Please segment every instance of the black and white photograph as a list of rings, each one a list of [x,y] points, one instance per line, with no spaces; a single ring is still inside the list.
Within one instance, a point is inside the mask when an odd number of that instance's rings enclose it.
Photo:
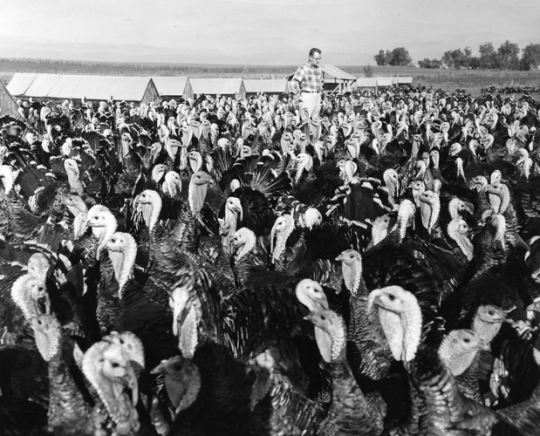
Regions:
[[[540,436],[540,3],[536,0],[0,0],[0,436]]]

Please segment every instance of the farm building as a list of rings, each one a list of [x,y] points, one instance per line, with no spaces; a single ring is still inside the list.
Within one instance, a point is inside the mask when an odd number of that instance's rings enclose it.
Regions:
[[[23,118],[19,112],[19,106],[4,85],[0,81],[0,118],[7,115],[19,120],[22,120]]]
[[[323,88],[325,91],[337,93],[343,93],[352,90],[357,79],[356,77],[332,65],[322,64],[319,67],[321,68],[324,82]],[[289,82],[293,79],[294,73],[286,77]]]
[[[372,89],[376,89],[377,87],[377,78],[375,77],[362,77],[357,79],[355,85],[357,89],[367,89],[365,88]]]
[[[412,85],[413,81],[413,77],[397,77],[397,83],[399,86],[403,86]]]
[[[34,73],[15,73],[12,77],[8,85],[7,84],[7,89],[12,96],[20,96],[24,95],[26,91],[30,86],[38,74]]]
[[[392,87],[393,85],[393,79],[395,78],[389,77],[378,77],[376,78],[377,82],[377,87],[380,88]]]
[[[160,96],[164,100],[177,99],[181,98],[186,99],[195,97],[189,77],[160,76],[157,76],[152,78]]]
[[[266,80],[260,79],[262,80],[244,80],[247,95],[252,95],[262,93],[269,95],[280,94],[288,92],[288,82],[284,79],[270,79]]]
[[[357,79],[355,85],[357,89],[373,89],[390,87],[395,85],[402,86],[407,85],[411,85],[413,78],[411,77],[362,77]]]
[[[196,78],[191,80],[191,84],[195,95],[207,94],[210,95],[231,96],[233,97],[238,94],[243,100],[246,96],[246,90],[243,79],[239,78]]]
[[[38,99],[68,99],[107,100],[111,98],[116,101],[125,101],[142,103],[159,102],[159,95],[155,85],[151,78],[145,77],[117,76],[71,75],[39,74],[29,75],[16,72],[7,88],[14,96]]]

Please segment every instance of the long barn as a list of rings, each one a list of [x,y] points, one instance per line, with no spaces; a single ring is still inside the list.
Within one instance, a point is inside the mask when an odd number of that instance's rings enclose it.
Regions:
[[[143,103],[158,102],[160,98],[158,91],[152,79],[148,77],[118,76],[73,75],[39,74],[15,73],[7,87],[8,91],[15,97],[23,97],[37,99],[86,99],[91,101],[110,100]]]

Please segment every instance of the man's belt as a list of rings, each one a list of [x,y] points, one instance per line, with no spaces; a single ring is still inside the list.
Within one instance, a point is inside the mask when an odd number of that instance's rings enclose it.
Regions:
[[[320,93],[320,91],[300,91],[303,93]]]

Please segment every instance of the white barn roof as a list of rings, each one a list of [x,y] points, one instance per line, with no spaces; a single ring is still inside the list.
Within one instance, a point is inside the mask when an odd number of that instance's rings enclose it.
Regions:
[[[327,76],[331,76],[329,77],[335,78],[339,80],[347,80],[355,81],[356,77],[340,69],[333,65],[325,64],[320,65],[320,66],[324,74],[326,80]]]
[[[40,98],[47,97],[49,93],[53,87],[59,76],[54,74],[37,74],[35,78],[31,84],[25,92],[24,95],[30,97],[36,97]]]
[[[114,100],[137,101],[142,101],[144,96],[153,99],[158,97],[154,84],[149,77],[117,76],[73,75],[35,74],[19,74],[14,75],[7,89],[19,96],[41,98],[72,98],[81,99],[85,97],[90,100],[107,100],[112,96]],[[152,96],[148,96],[148,91]]]
[[[265,80],[261,79],[262,80],[244,80],[245,87],[247,93],[255,93],[278,94],[285,93],[287,90],[287,81],[284,79],[269,79]]]
[[[33,73],[15,73],[12,77],[7,87],[7,88],[11,95],[16,96],[23,95],[30,86],[34,80],[37,74]]]
[[[245,96],[245,87],[242,79],[238,78],[196,78],[190,80],[193,90],[195,94],[228,95],[240,94],[241,96]]]
[[[81,98],[77,96],[80,94],[80,82],[84,76],[78,75],[60,75],[52,87],[48,94],[48,97],[55,98]]]
[[[160,95],[173,96],[180,96],[184,95],[185,90],[189,80],[187,76],[182,77],[170,76],[156,76],[152,78]]]
[[[91,100],[107,100],[112,96],[114,100],[127,101],[141,101],[145,93],[151,79],[147,77],[119,76],[82,76],[79,88],[79,95],[74,98],[80,98],[85,97]]]

